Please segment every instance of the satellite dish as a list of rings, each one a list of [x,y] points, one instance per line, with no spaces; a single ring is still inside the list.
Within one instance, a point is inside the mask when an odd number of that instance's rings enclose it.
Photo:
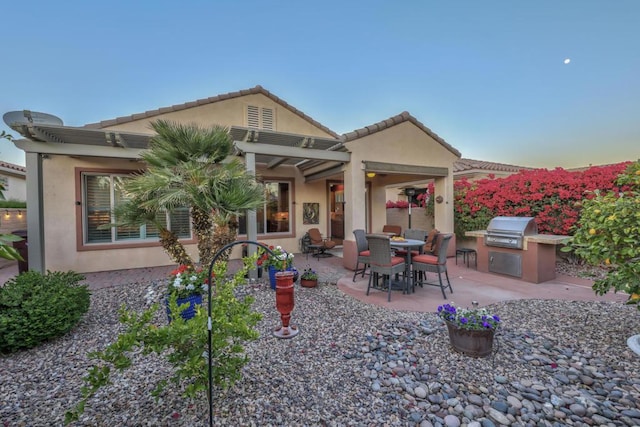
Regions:
[[[52,125],[63,126],[63,121],[59,118],[50,114],[38,112],[34,112],[29,110],[24,110],[22,111],[14,111],[8,112],[3,115],[3,120],[9,127],[13,127],[15,125],[26,125],[30,124],[43,125]]]

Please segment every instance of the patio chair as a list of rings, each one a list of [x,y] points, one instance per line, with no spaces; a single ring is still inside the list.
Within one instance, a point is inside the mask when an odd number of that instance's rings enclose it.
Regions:
[[[377,234],[367,234],[366,237],[368,241],[370,253],[370,275],[366,295],[368,295],[374,281],[373,287],[382,290],[387,290],[388,294],[388,301],[390,301],[393,284],[392,276],[405,272],[405,259],[401,257],[391,256],[390,237]],[[408,279],[404,273],[401,286],[402,292],[408,292],[407,285]],[[379,284],[380,275],[382,275],[382,285]]]
[[[320,256],[330,256],[332,255],[325,252],[333,248],[338,244],[334,241],[330,240],[326,238],[323,238],[318,228],[312,228],[308,230],[309,237],[311,241],[309,248],[314,251],[314,254],[319,260]]]
[[[427,234],[426,230],[416,229],[406,229],[404,233],[404,238],[409,239],[425,241]],[[401,249],[396,249],[396,256],[402,256],[406,257],[407,253],[407,250]],[[422,253],[422,248],[419,250],[411,250],[411,255],[412,257]]]
[[[425,240],[425,245],[423,249],[423,253],[431,254],[436,255],[435,251],[437,247],[437,243],[439,232],[436,228],[433,228],[428,234]]]
[[[402,227],[397,225],[388,225],[388,224],[383,226],[382,232],[385,233],[394,233],[395,236],[400,236],[402,233]]]
[[[358,273],[362,273],[362,277],[364,277],[367,267],[370,262],[370,254],[369,247],[365,231],[362,229],[358,229],[353,231],[356,240],[357,252],[358,252],[356,265],[353,278],[354,283]],[[363,265],[362,270],[357,267],[362,263]]]
[[[443,283],[442,276],[444,272],[450,292],[454,293],[449,278],[446,264],[447,260],[447,248],[453,234],[448,233],[446,234],[439,234],[437,245],[437,255],[425,254],[418,255],[412,258],[413,279],[413,283],[421,286],[424,284],[434,286],[439,286],[445,299],[447,299],[445,291],[446,287]],[[433,272],[438,274],[439,283],[430,283],[426,281],[426,274],[422,277],[418,278],[418,273],[426,273],[429,272]]]

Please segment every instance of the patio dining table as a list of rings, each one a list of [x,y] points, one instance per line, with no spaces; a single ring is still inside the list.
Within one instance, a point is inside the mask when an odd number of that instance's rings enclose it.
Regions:
[[[405,276],[408,285],[407,290],[407,294],[409,291],[413,291],[413,287],[411,271],[411,248],[417,248],[421,253],[425,242],[421,240],[411,239],[396,240],[390,239],[390,247],[397,249],[406,249],[405,270]]]

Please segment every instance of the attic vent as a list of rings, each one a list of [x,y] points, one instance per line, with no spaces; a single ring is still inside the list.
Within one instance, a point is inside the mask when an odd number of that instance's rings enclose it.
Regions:
[[[247,109],[247,126],[251,128],[259,128],[259,108],[254,106],[248,106]]]
[[[260,107],[254,106],[247,106],[247,127],[251,128],[273,130],[275,129],[274,116],[274,110],[269,108]]]
[[[262,128],[264,129],[273,130],[274,128],[274,123],[273,110],[271,109],[263,108],[262,111]]]

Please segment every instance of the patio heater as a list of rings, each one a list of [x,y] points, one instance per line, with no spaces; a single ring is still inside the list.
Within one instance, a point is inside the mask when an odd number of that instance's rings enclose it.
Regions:
[[[409,202],[408,211],[408,228],[411,229],[411,224],[412,204],[412,199],[416,192],[416,189],[412,187],[409,187],[404,190],[405,194],[408,198],[408,204]]]

